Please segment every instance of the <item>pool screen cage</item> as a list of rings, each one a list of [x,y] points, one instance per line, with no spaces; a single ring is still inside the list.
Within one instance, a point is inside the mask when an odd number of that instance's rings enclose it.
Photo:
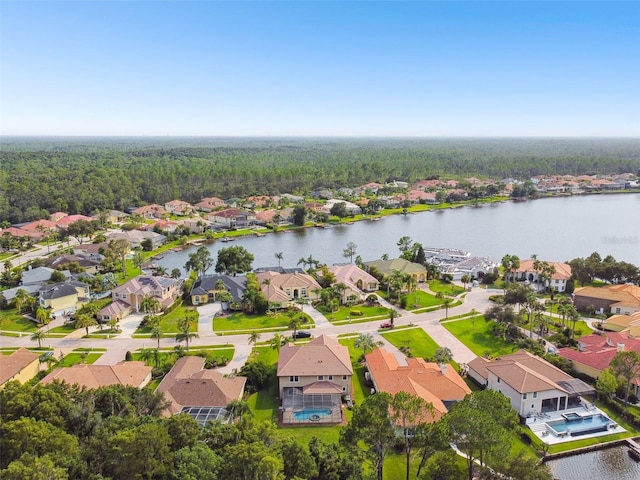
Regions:
[[[338,423],[342,421],[342,395],[337,393],[330,394],[326,393],[303,394],[301,388],[291,387],[285,387],[283,390],[282,408],[283,416],[283,423]],[[323,415],[300,415],[304,410],[308,411],[315,410],[323,410]]]

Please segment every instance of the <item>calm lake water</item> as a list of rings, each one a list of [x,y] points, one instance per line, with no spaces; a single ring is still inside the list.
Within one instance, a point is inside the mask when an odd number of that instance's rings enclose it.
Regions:
[[[636,480],[640,479],[640,463],[636,462],[630,458],[627,452],[627,447],[616,447],[602,450],[564,458],[548,462],[547,464],[551,469],[555,478],[562,480]]]
[[[269,234],[263,237],[252,236],[239,239],[232,243],[215,242],[208,247],[216,259],[218,249],[232,245],[242,245],[255,256],[254,267],[276,266],[275,252],[283,252],[282,266],[294,268],[300,258],[310,256],[328,265],[349,261],[342,255],[347,242],[353,242],[358,246],[357,253],[365,261],[377,259],[386,253],[391,257],[398,256],[397,241],[405,235],[425,246],[459,248],[478,256],[489,257],[499,262],[506,253],[515,254],[522,258],[528,258],[535,253],[542,259],[550,261],[564,261],[598,252],[603,256],[610,254],[617,258],[640,266],[640,194],[619,194],[553,198],[516,202],[497,203],[476,208],[468,207],[386,217],[377,222],[365,221],[334,227],[330,229],[308,228],[286,233]],[[169,253],[157,263],[169,269],[184,267],[193,247],[180,252]]]

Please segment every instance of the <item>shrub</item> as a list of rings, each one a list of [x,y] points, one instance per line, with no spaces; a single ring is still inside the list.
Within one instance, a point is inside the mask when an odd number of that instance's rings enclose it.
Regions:
[[[359,310],[354,310],[356,309],[350,311],[350,313],[351,316],[362,316],[363,314],[363,312]]]
[[[133,360],[133,356],[131,352],[129,351],[127,351],[125,355],[125,361],[131,361]]]
[[[408,302],[407,298],[406,296],[401,298],[399,304],[400,308],[405,309],[406,309]]]

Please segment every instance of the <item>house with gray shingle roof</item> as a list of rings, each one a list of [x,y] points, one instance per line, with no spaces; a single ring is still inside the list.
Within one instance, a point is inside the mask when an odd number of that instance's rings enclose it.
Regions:
[[[235,303],[240,303],[242,300],[247,287],[247,280],[246,276],[216,275],[205,275],[198,278],[194,284],[190,293],[192,305],[200,305],[216,301],[216,286],[220,280],[224,285],[226,291],[230,293]]]

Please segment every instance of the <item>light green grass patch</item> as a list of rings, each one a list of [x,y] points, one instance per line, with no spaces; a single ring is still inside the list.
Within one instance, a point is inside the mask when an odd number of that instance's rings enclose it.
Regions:
[[[330,312],[323,306],[319,306],[316,307],[318,311],[324,315],[329,321],[337,323],[343,322],[347,324],[350,319],[352,323],[357,323],[365,321],[372,321],[371,317],[380,318],[389,318],[389,309],[379,305],[375,306],[363,305],[358,305],[351,307],[342,306],[335,312]],[[361,312],[362,315],[352,314],[353,311]]]
[[[485,321],[483,314],[471,318],[447,322],[443,322],[442,325],[464,344],[474,353],[479,356],[484,356],[487,352],[494,356],[499,356],[513,353],[518,347],[515,345],[494,336],[491,330],[492,323]]]
[[[179,323],[183,318],[192,317],[193,321],[190,327],[190,331],[197,332],[199,315],[196,309],[185,302],[169,313],[160,317],[160,322],[159,326],[163,333],[169,337],[179,332]],[[147,335],[151,333],[152,328],[148,326],[137,329],[134,333],[138,335]]]
[[[464,288],[454,284],[450,283],[443,282],[440,280],[435,279],[428,282],[429,288],[432,291],[436,293],[441,293],[444,295],[452,296],[456,296],[464,292]]]
[[[414,310],[428,308],[432,307],[436,307],[442,304],[443,299],[440,299],[433,295],[426,292],[419,290],[403,295],[402,298],[406,300],[406,310],[412,311]]]
[[[33,333],[38,329],[36,323],[30,320],[22,315],[17,313],[17,309],[11,309],[2,311],[0,321],[0,330],[16,332]]]
[[[239,331],[247,331],[271,329],[287,329],[291,319],[288,315],[281,313],[274,315],[250,315],[239,312],[236,312],[228,316],[218,317],[214,319],[213,325],[215,332],[225,332],[227,331],[236,333]],[[304,313],[303,328],[308,328],[314,324],[309,316]]]
[[[74,365],[83,363],[86,364],[92,364],[103,355],[101,353],[77,352],[73,352],[68,354],[59,362],[58,366],[65,367],[70,367]]]
[[[382,333],[382,336],[397,348],[406,347],[410,348],[411,353],[416,357],[423,358],[433,358],[435,352],[440,346],[421,328],[412,328]]]

